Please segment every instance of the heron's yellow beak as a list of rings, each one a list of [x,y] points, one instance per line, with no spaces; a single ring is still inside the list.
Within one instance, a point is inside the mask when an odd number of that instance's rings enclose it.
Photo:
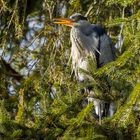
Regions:
[[[72,27],[74,22],[70,19],[62,18],[55,18],[53,23],[56,24],[61,24]]]

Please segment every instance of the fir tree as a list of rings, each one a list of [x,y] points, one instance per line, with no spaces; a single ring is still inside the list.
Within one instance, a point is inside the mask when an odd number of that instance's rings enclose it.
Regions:
[[[0,7],[0,75],[0,139],[35,139],[39,140],[44,139],[67,139],[85,139],[98,139],[123,140],[127,139],[133,140],[140,139],[140,106],[140,50],[140,4],[139,0],[104,0],[100,1],[96,0],[72,0],[68,1],[62,0],[27,0],[23,1],[15,0],[10,1],[4,0],[0,0]],[[116,60],[95,71],[91,64],[91,70],[88,74],[93,77],[92,81],[82,84],[78,83],[74,76],[71,73],[71,69],[69,59],[70,49],[69,32],[69,28],[55,26],[51,20],[56,17],[66,17],[76,12],[88,16],[91,23],[96,23],[100,24],[104,27],[115,43],[117,43],[119,34],[123,35],[123,43],[121,49],[116,50]],[[101,126],[96,119],[92,115],[93,104],[85,105],[81,108],[81,104],[87,96],[86,94],[81,94],[81,88],[91,85],[99,94],[101,99],[115,102],[117,109],[113,117],[106,117],[102,119]],[[106,77],[110,80],[109,86]]]

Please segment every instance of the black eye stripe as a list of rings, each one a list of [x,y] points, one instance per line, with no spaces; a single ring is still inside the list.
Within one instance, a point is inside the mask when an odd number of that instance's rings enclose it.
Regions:
[[[87,20],[87,18],[83,16],[79,15],[78,14],[78,18],[81,20]]]
[[[71,19],[73,19],[75,21],[83,20],[87,20],[87,18],[81,15],[75,15],[77,16],[72,16]]]

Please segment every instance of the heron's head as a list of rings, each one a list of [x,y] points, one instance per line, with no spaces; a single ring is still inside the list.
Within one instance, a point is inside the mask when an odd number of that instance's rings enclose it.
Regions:
[[[68,18],[55,18],[54,21],[55,24],[61,24],[72,27],[81,26],[87,25],[89,22],[88,23],[87,18],[78,13],[72,15]]]

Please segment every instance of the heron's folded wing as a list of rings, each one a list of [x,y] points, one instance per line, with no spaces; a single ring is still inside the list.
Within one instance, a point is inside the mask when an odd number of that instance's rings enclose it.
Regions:
[[[88,26],[85,30],[85,27],[84,30],[80,30],[75,28],[72,30],[72,35],[74,35],[73,38],[76,45],[79,50],[84,50],[83,53],[85,53],[85,49],[88,53],[93,53],[91,54],[96,55],[96,59],[97,61],[98,67],[100,67],[114,60],[115,58],[115,56],[113,44],[111,40],[102,27],[98,25],[90,25],[92,26]]]

